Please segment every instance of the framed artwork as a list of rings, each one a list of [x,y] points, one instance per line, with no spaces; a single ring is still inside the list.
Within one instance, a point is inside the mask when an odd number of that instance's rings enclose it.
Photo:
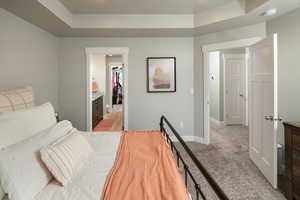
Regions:
[[[176,57],[148,57],[147,60],[147,92],[150,93],[174,92],[176,92]]]

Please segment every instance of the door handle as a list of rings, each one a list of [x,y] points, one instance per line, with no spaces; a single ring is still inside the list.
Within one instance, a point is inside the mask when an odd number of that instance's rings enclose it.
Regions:
[[[265,120],[276,121],[280,122],[284,120],[283,119],[279,117],[277,118],[272,117],[274,116],[265,116],[265,118],[264,116]]]
[[[283,119],[279,117],[277,118],[272,119],[275,121],[279,121],[279,122],[283,121]]]
[[[264,119],[267,120],[273,121],[274,120],[273,116],[265,116]]]
[[[269,117],[268,116],[264,116],[265,121],[266,120],[269,120]]]
[[[242,94],[238,95],[241,97],[244,97],[244,95]]]

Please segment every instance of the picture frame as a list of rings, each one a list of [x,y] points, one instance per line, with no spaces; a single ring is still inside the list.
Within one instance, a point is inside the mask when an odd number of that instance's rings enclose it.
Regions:
[[[147,92],[150,93],[172,93],[176,92],[176,57],[147,57]]]

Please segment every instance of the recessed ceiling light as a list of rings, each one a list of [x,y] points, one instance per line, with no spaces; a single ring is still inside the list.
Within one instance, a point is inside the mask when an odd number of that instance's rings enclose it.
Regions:
[[[109,57],[114,56],[112,54],[108,54]]]
[[[276,14],[277,13],[277,9],[275,8],[267,10],[260,15],[262,16],[271,16]]]

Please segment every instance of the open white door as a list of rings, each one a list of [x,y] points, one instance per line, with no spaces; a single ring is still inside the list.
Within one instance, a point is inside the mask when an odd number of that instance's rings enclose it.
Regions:
[[[248,48],[249,56],[249,79],[248,77],[249,85],[249,134],[250,143],[249,150],[251,158],[274,188],[277,188],[277,136],[278,116],[277,87],[277,35],[275,35],[259,42]]]

